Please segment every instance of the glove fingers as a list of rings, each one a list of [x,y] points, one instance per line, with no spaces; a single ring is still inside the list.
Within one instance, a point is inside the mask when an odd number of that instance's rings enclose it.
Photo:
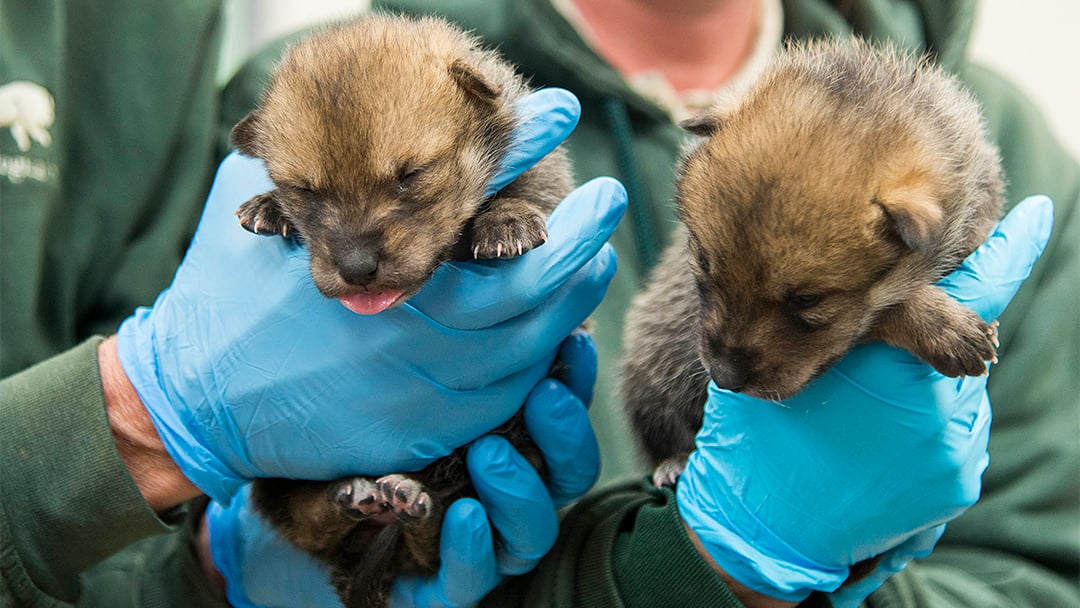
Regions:
[[[615,255],[610,246],[606,244],[599,253],[531,309],[497,326],[484,329],[474,345],[488,345],[487,351],[470,358],[459,352],[447,354],[455,360],[474,361],[481,360],[486,363],[467,366],[443,366],[444,375],[434,376],[433,380],[451,388],[466,390],[487,385],[535,364],[543,356],[555,353],[561,342],[583,322],[599,304],[615,271]],[[519,393],[523,398],[526,393]]]
[[[967,258],[959,268],[939,283],[952,297],[975,311],[987,321],[998,318],[1029,274],[1032,267],[1046,247],[1053,226],[1053,203],[1046,196],[1032,196],[1019,203],[998,225],[986,242]]]
[[[391,606],[432,607],[446,607],[469,606],[480,600],[497,585],[501,578],[497,573],[492,532],[484,508],[474,499],[460,499],[450,506],[443,521],[440,545],[440,567],[436,577],[425,579],[414,577],[400,577],[396,580],[391,593]]]
[[[587,331],[578,328],[562,342],[557,359],[561,364],[561,373],[559,378],[586,408],[591,404],[594,387],[596,382],[598,361],[596,348],[592,338]]]
[[[489,327],[533,309],[545,301],[570,277],[594,260],[608,267],[608,279],[615,269],[612,255],[598,255],[620,220],[626,206],[626,194],[621,184],[611,178],[597,178],[581,186],[560,203],[548,221],[548,242],[518,258],[507,260],[449,263],[441,265],[431,279],[408,303],[444,326],[463,330]]]
[[[536,387],[526,402],[524,414],[528,432],[542,453],[547,467],[547,486],[556,507],[577,499],[592,487],[599,475],[600,467],[599,448],[586,409],[578,397],[562,384],[554,380],[546,380]]]
[[[945,529],[944,524],[923,531],[913,536],[900,545],[885,553],[880,563],[870,575],[852,584],[841,587],[830,596],[834,608],[856,608],[891,576],[901,571],[912,559],[924,557],[930,554]]]
[[[467,465],[479,498],[486,510],[489,518],[502,540],[497,557],[499,574],[515,575],[530,571],[554,544],[558,529],[558,520],[554,505],[538,473],[505,439],[495,436],[485,436],[468,448]]]
[[[527,95],[514,105],[519,122],[514,132],[511,145],[503,159],[500,171],[484,191],[489,195],[496,193],[545,156],[566,139],[577,125],[581,111],[580,104],[575,96],[565,89],[546,88]]]
[[[341,606],[336,593],[329,583],[329,574],[323,566],[279,535],[262,517],[252,511],[248,485],[235,495],[226,508],[213,501],[208,507],[206,514],[210,535],[210,545],[213,562],[226,580],[226,594],[230,604],[238,608],[274,608],[297,605],[308,606]]]

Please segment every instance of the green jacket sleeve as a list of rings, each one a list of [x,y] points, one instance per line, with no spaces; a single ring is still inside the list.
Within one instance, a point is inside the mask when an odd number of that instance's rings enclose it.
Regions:
[[[674,493],[668,489],[656,489],[644,481],[619,484],[587,496],[564,516],[559,541],[536,570],[527,576],[510,580],[487,598],[483,606],[526,606],[532,608],[572,606],[603,608],[613,606],[712,606],[720,608],[735,608],[741,606],[716,573],[703,561],[685,533],[676,506]]]
[[[214,597],[203,581],[187,538],[192,537],[183,507],[162,520],[145,503],[116,450],[107,417],[97,361],[98,337],[0,382],[0,460],[3,464],[3,491],[0,497],[0,606],[180,606],[181,598]],[[174,590],[172,602],[148,601],[145,590]],[[123,549],[118,559],[106,559]]]

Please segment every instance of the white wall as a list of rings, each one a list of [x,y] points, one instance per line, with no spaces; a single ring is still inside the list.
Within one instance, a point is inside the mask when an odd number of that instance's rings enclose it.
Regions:
[[[1062,141],[1075,157],[1080,158],[1080,19],[1080,2],[1072,0],[983,0],[979,5],[970,51],[973,58],[1002,72],[1021,87],[1044,111]],[[227,77],[248,54],[268,41],[316,22],[355,13],[366,8],[371,0],[227,0],[229,28],[222,65],[222,76]]]
[[[1080,3],[1073,0],[985,0],[979,4],[970,50],[972,58],[1003,73],[1024,90],[1041,108],[1074,158],[1080,158]]]
[[[317,23],[342,17],[364,11],[371,5],[369,0],[225,0],[226,16],[226,31],[219,74],[221,80],[227,79],[243,62],[246,57],[267,43],[290,33]]]

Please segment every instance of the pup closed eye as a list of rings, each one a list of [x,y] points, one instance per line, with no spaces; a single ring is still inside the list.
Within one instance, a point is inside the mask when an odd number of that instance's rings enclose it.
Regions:
[[[794,293],[785,297],[784,304],[789,316],[801,327],[808,330],[822,329],[830,325],[833,321],[836,307],[827,303],[825,294],[809,293]]]
[[[403,194],[409,191],[415,184],[418,178],[426,171],[427,167],[408,164],[402,166],[399,170],[396,177],[395,188],[398,194]]]
[[[312,198],[316,196],[315,188],[310,181],[304,180],[300,180],[298,181],[292,181],[283,183],[279,186],[294,195],[307,198]]]
[[[785,300],[788,306],[796,310],[807,310],[817,306],[823,301],[823,296],[818,294],[810,294],[805,293],[801,294],[793,294],[786,297]]]

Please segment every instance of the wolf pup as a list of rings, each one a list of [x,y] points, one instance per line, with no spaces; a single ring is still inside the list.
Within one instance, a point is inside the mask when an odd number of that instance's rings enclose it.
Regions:
[[[483,50],[476,39],[440,20],[372,14],[326,28],[292,47],[276,69],[259,106],[232,130],[233,143],[241,153],[264,160],[275,189],[244,202],[237,214],[243,227],[253,232],[299,239],[309,248],[311,274],[318,290],[357,313],[374,314],[401,303],[420,289],[440,263],[451,259],[514,257],[546,241],[546,216],[573,187],[569,163],[558,149],[492,197],[483,194],[507,150],[516,119],[514,103],[530,91],[523,78],[493,52]],[[292,542],[328,564],[341,601],[350,608],[386,605],[391,582],[398,573],[433,574],[439,565],[438,542],[444,509],[456,498],[471,494],[462,449],[417,473],[321,482],[278,479],[256,481],[252,491],[254,505]],[[538,469],[543,460],[525,433],[520,414],[500,429]]]
[[[996,329],[934,285],[986,239],[1001,212],[1004,187],[998,152],[988,139],[977,103],[958,81],[930,62],[856,40],[835,40],[788,46],[744,96],[681,124],[701,139],[686,150],[679,166],[676,201],[682,223],[644,290],[633,303],[625,330],[625,358],[621,371],[624,402],[631,423],[654,467],[656,485],[675,483],[702,423],[707,383],[776,402],[794,395],[860,341],[877,340],[908,350],[947,376],[987,374],[986,361],[996,361]]]

